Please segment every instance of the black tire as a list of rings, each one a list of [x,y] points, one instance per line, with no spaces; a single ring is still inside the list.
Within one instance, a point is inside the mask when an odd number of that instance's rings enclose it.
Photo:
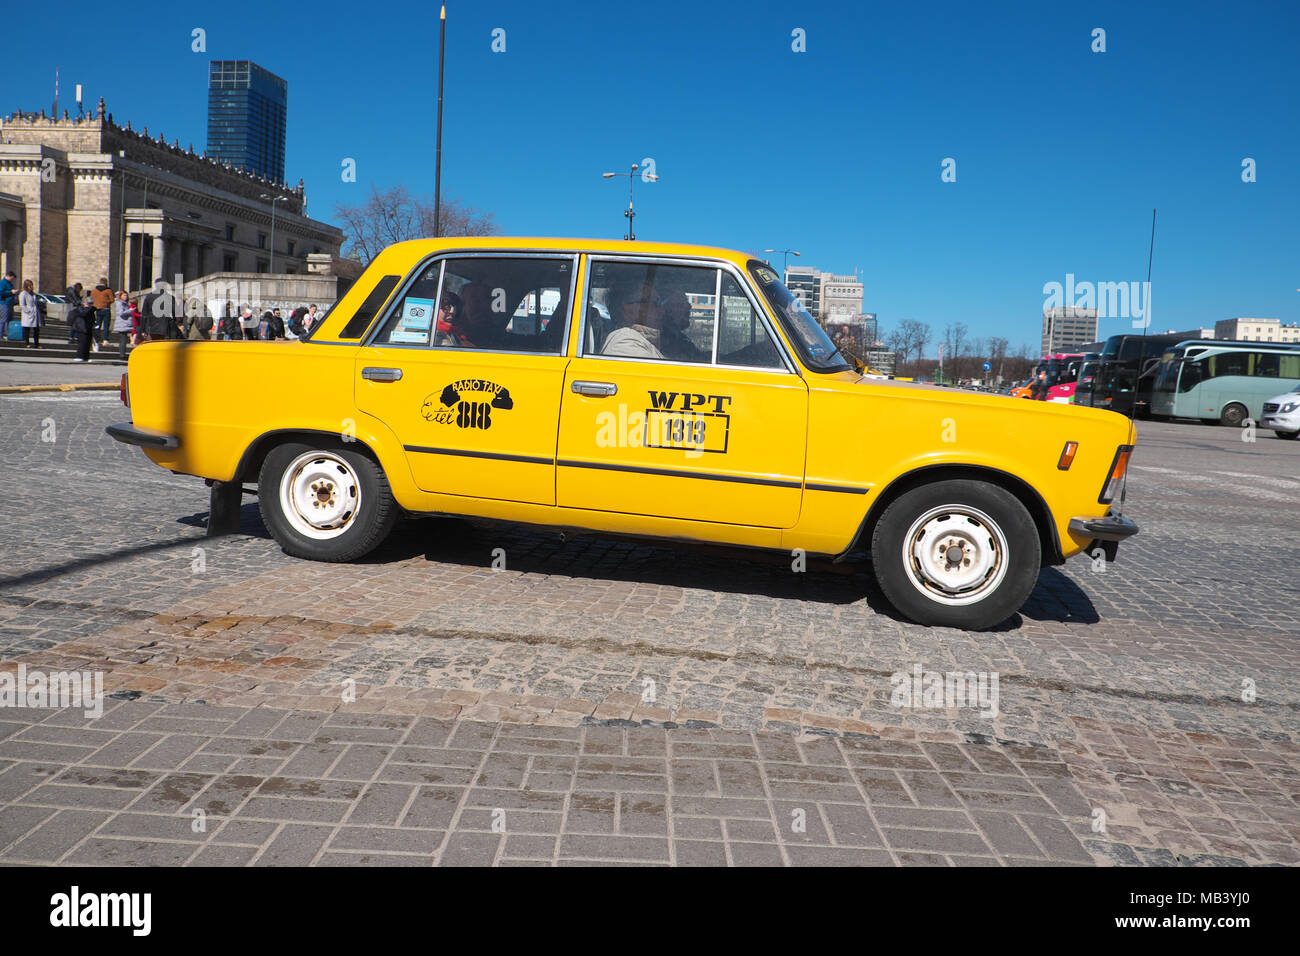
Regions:
[[[1300,431],[1293,431],[1289,432],[1279,431],[1275,431],[1276,438],[1287,440],[1295,440],[1300,437]]]
[[[400,513],[381,466],[366,453],[326,440],[309,444],[291,442],[276,447],[266,456],[259,474],[259,507],[265,524],[285,552],[295,557],[328,562],[346,562],[362,557],[384,542]],[[324,511],[307,519],[305,503],[319,500]],[[304,505],[297,513],[291,513],[295,500]],[[324,527],[312,528],[312,520],[324,522]]]
[[[1240,403],[1234,402],[1229,404],[1222,410],[1219,421],[1221,425],[1232,427],[1241,427],[1243,423],[1249,416],[1249,412],[1247,408]]]
[[[898,611],[919,624],[984,630],[1004,622],[1019,609],[1035,587],[1041,565],[1041,546],[1036,524],[1022,503],[1006,489],[981,481],[960,479],[941,481],[911,489],[888,506],[875,527],[871,547],[873,569],[883,592]],[[928,536],[934,549],[924,566],[914,555]]]

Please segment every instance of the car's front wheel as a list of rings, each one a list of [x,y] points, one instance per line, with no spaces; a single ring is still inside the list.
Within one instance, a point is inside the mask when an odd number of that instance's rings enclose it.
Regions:
[[[277,446],[265,457],[259,476],[259,504],[264,523],[285,552],[296,557],[332,562],[350,561],[369,553],[387,537],[400,513],[380,465],[363,452],[326,445],[288,443]]]
[[[1300,430],[1296,431],[1279,431],[1274,432],[1279,439],[1294,440],[1300,437]]]
[[[871,545],[873,568],[884,594],[899,611],[918,623],[976,630],[988,629],[1006,620],[1020,608],[1036,584],[1041,564],[1041,549],[1037,529],[1025,506],[1009,491],[985,482],[964,479],[941,481],[911,489],[888,506],[876,526]]]

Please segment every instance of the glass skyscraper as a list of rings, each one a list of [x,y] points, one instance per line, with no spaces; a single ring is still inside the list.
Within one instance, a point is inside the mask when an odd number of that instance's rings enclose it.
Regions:
[[[287,97],[287,82],[250,61],[210,61],[207,146],[208,156],[280,182],[284,182]]]

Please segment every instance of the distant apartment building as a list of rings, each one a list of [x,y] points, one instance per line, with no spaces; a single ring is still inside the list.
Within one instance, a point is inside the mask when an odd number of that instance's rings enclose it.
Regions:
[[[862,313],[864,286],[855,276],[839,276],[827,273],[819,275],[821,319],[825,324],[840,320],[849,321]]]
[[[801,300],[812,315],[824,324],[834,321],[845,322],[862,313],[863,285],[856,276],[840,276],[807,266],[787,268],[784,283]]]
[[[1258,318],[1239,317],[1215,322],[1214,338],[1222,340],[1252,341],[1286,343],[1300,343],[1300,325],[1294,324],[1284,325],[1278,318]]]
[[[1094,308],[1055,307],[1044,309],[1041,342],[1042,355],[1080,351],[1081,347],[1097,341],[1098,323],[1098,310]]]
[[[207,153],[211,157],[239,169],[280,182],[284,181],[287,116],[287,81],[247,60],[215,60],[210,62],[208,102]]]

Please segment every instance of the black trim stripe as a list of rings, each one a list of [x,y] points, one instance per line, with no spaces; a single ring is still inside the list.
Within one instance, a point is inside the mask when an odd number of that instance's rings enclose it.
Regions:
[[[495,460],[551,465],[555,465],[555,459],[547,457],[538,457],[455,449],[408,445],[404,445],[404,449],[409,452],[446,455],[451,456],[481,458]]]
[[[765,478],[653,468],[638,466],[568,460],[558,460],[557,465],[570,467],[646,474],[659,476],[689,478],[722,481],[801,489],[803,485],[802,481]]]
[[[721,474],[714,474],[609,463],[568,460],[456,449],[409,445],[404,445],[405,450],[411,452],[561,466],[642,474],[658,476],[700,479],[778,487],[853,494],[867,494],[869,489],[856,487],[820,484],[809,484],[805,486],[802,481]]]
[[[859,487],[809,483],[805,485],[806,490],[866,495],[870,489]]]

